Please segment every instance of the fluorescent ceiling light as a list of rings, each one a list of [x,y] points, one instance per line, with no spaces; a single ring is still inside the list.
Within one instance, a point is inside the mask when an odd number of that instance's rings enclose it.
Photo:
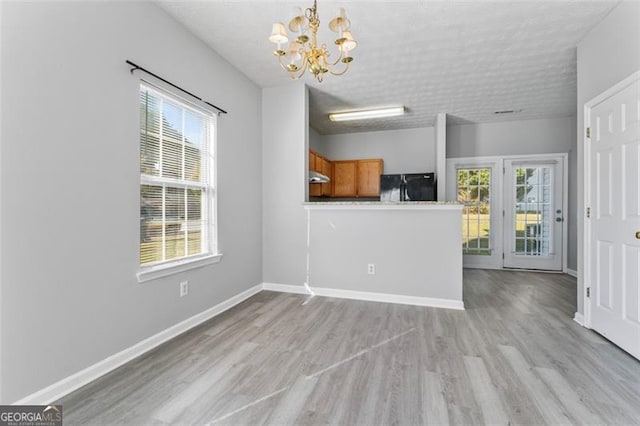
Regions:
[[[405,110],[404,106],[396,107],[380,109],[370,110],[353,111],[349,112],[333,113],[329,114],[329,119],[332,121],[344,121],[366,119],[388,117],[398,116],[404,114]]]

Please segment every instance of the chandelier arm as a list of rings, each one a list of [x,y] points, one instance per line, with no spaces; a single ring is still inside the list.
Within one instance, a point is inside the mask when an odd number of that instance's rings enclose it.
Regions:
[[[328,72],[332,75],[339,76],[344,74],[348,71],[350,63],[348,61],[346,64],[345,62],[345,66],[344,70],[338,73],[334,72],[330,70]]]
[[[344,56],[344,52],[342,52],[338,47],[338,52],[339,54],[337,59],[333,62],[330,62],[326,59],[330,56],[331,52],[330,53],[325,44],[324,43],[321,47],[325,53],[325,55],[323,56],[325,64],[327,67],[331,67],[336,65],[342,60]]]
[[[280,65],[283,70],[290,73],[291,71],[286,68],[286,66],[285,66],[281,63]]]
[[[303,61],[303,66],[301,66],[299,70],[301,71],[301,72],[298,77],[294,78],[293,77],[294,70],[293,72],[286,67],[282,62],[282,56],[279,56],[278,59],[280,65],[282,69],[289,73],[291,77],[295,80],[299,79],[306,70],[306,62]]]
[[[305,73],[307,69],[307,65],[305,61],[303,68],[302,66],[299,73],[296,77],[293,72],[289,72],[289,74],[292,80],[297,80],[301,78]]]
[[[280,64],[281,68],[286,71],[289,72],[289,71],[281,62]]]
[[[293,80],[297,80],[301,78],[305,73],[307,71],[308,65],[306,59],[306,53],[304,53],[302,62],[301,66],[298,71],[299,71],[297,75],[294,73],[297,71],[291,71],[287,69],[283,66],[283,69],[288,72],[291,79]]]
[[[284,55],[280,56],[278,56],[278,60],[279,64],[282,68],[286,70],[286,69],[283,64],[282,62],[282,58]]]
[[[333,63],[327,61],[327,65],[330,67],[336,66],[343,58],[344,57],[342,52],[340,52],[340,54],[338,58],[337,58],[335,62],[331,62]]]

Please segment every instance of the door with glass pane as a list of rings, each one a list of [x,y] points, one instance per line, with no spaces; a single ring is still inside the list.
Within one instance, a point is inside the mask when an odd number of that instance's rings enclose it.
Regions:
[[[504,183],[505,187],[504,198],[504,267],[547,270],[562,270],[563,238],[563,163],[559,161],[548,161],[530,162],[511,160],[505,160]]]
[[[462,246],[464,263],[464,267],[501,267],[502,260],[501,256],[502,252],[498,217],[495,214],[496,208],[494,204],[496,191],[497,164],[488,162],[471,165],[455,164],[455,199],[460,203],[464,205],[462,217]],[[450,197],[454,196],[450,191]],[[498,201],[500,196],[498,191]]]
[[[463,240],[463,254],[486,255],[490,255],[492,247],[490,245],[490,231],[491,233],[489,196],[490,190],[491,168],[465,168],[457,170],[457,201],[464,204],[463,211],[463,222],[462,226]]]

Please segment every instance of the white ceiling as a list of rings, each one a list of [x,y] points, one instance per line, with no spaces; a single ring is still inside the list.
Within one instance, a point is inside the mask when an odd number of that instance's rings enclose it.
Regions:
[[[486,122],[568,116],[576,113],[576,45],[588,31],[618,4],[612,1],[482,1],[468,2],[446,1],[330,1],[318,0],[318,10],[321,22],[320,41],[332,46],[335,35],[325,28],[339,6],[346,8],[358,46],[353,52],[354,61],[348,73],[340,77],[328,76],[320,84],[310,76],[304,77],[310,89],[310,124],[321,134],[356,132],[432,126],[437,112],[448,113],[448,123]],[[289,1],[160,1],[161,7],[262,88],[291,84],[288,75],[281,69],[272,53],[274,45],[268,41],[272,23],[289,20],[291,6],[310,7],[313,0]],[[403,105],[409,110],[404,117],[339,123],[331,123],[327,117],[329,112],[386,106]],[[523,110],[515,114],[493,114],[504,110]]]

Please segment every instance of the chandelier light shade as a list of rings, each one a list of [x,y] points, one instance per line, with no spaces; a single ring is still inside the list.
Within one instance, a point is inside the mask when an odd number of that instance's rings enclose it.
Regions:
[[[318,82],[322,82],[325,74],[341,75],[347,72],[350,64],[353,60],[351,53],[356,47],[357,43],[349,29],[350,23],[344,8],[339,8],[335,16],[329,23],[329,29],[338,35],[334,42],[335,46],[335,56],[332,56],[326,44],[318,44],[317,34],[320,24],[317,8],[317,0],[314,0],[313,7],[305,9],[304,15],[301,7],[293,7],[292,12],[292,17],[287,26],[292,36],[290,41],[284,23],[274,23],[269,40],[278,46],[273,53],[278,59],[280,66],[295,80],[301,78],[307,70],[316,78]]]
[[[269,39],[272,42],[278,44],[278,50],[281,44],[287,43],[288,39],[286,33],[285,27],[283,23],[274,23],[272,27],[272,33]]]

